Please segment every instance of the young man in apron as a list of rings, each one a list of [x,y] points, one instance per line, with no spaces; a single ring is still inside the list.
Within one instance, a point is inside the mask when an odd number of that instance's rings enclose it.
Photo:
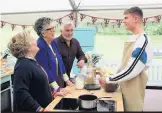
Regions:
[[[144,98],[145,94],[145,90],[147,82],[147,79],[146,70],[149,66],[151,62],[153,55],[153,51],[151,47],[150,42],[148,37],[145,33],[143,29],[143,23],[142,18],[143,20],[143,14],[142,10],[138,7],[132,7],[132,8],[125,10],[123,23],[125,24],[125,28],[133,33],[133,35],[129,37],[127,41],[125,42],[124,47],[123,55],[121,64],[116,74],[109,76],[105,79],[106,78],[100,78],[99,80],[102,87],[105,87],[106,83],[119,83],[121,91],[123,95],[124,109],[126,111],[142,111],[143,109]]]

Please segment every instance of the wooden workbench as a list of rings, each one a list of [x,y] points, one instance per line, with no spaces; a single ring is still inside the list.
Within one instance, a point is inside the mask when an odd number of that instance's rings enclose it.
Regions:
[[[71,92],[72,93],[67,95],[63,98],[79,98],[77,97],[83,94],[93,94],[97,96],[98,97],[108,96],[112,96],[112,98],[107,98],[107,100],[115,100],[117,103],[117,111],[124,111],[123,106],[123,101],[121,92],[119,90],[113,93],[109,93],[105,92],[102,88],[99,90],[91,90],[89,91],[84,89],[82,90],[76,90],[75,87],[68,87],[68,88]],[[57,97],[46,107],[45,111],[58,111],[60,110],[55,110],[53,109],[57,104],[63,97],[59,96]],[[104,100],[106,99],[105,97]]]
[[[13,75],[13,67],[14,66],[10,67],[5,66],[5,65],[7,61],[7,59],[0,59],[0,64],[1,72],[0,76],[1,80],[1,84],[6,82],[9,81],[9,80],[11,76],[12,73]]]
[[[13,67],[9,67],[5,66],[5,64],[7,61],[7,59],[1,59],[0,62],[1,71],[0,78],[1,80],[0,81],[1,85],[7,82],[11,83],[10,84],[8,87],[0,91],[1,94],[9,90],[10,90],[10,95],[11,101],[10,106],[11,104],[11,111],[13,111],[13,96],[12,91],[13,93],[12,84],[11,76],[13,73]]]

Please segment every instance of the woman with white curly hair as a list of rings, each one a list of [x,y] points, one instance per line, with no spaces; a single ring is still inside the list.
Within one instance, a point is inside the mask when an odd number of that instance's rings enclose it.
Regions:
[[[57,46],[56,40],[55,42],[54,40],[55,30],[54,25],[54,21],[50,18],[46,17],[42,17],[42,18],[37,19],[34,26],[34,29],[39,37],[37,41],[38,46],[40,50],[39,51],[35,58],[37,58],[36,59],[40,65],[44,68],[48,75],[49,81],[49,83],[53,91],[63,91],[62,88],[63,88],[67,85],[70,86],[74,86],[74,84],[70,81],[68,76],[67,75],[66,70],[64,64],[62,60],[62,57]]]

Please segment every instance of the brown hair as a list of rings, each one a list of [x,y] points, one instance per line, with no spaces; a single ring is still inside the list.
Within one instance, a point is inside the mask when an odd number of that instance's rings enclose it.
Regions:
[[[143,18],[143,13],[142,9],[141,9],[138,7],[132,7],[130,8],[125,10],[124,13],[125,14],[129,14],[129,13],[138,15],[139,16],[142,18]]]

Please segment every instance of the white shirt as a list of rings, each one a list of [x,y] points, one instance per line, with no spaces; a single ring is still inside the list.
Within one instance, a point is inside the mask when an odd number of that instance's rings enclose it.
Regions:
[[[118,73],[117,73],[106,78],[106,80],[108,83],[111,82],[121,82],[129,80],[139,75],[142,71],[147,70],[151,63],[153,56],[153,50],[151,46],[149,37],[144,33],[139,36],[140,35],[132,35],[132,36],[128,38],[127,42],[135,42],[135,44],[132,51],[131,57],[128,61],[128,63],[126,67]]]

